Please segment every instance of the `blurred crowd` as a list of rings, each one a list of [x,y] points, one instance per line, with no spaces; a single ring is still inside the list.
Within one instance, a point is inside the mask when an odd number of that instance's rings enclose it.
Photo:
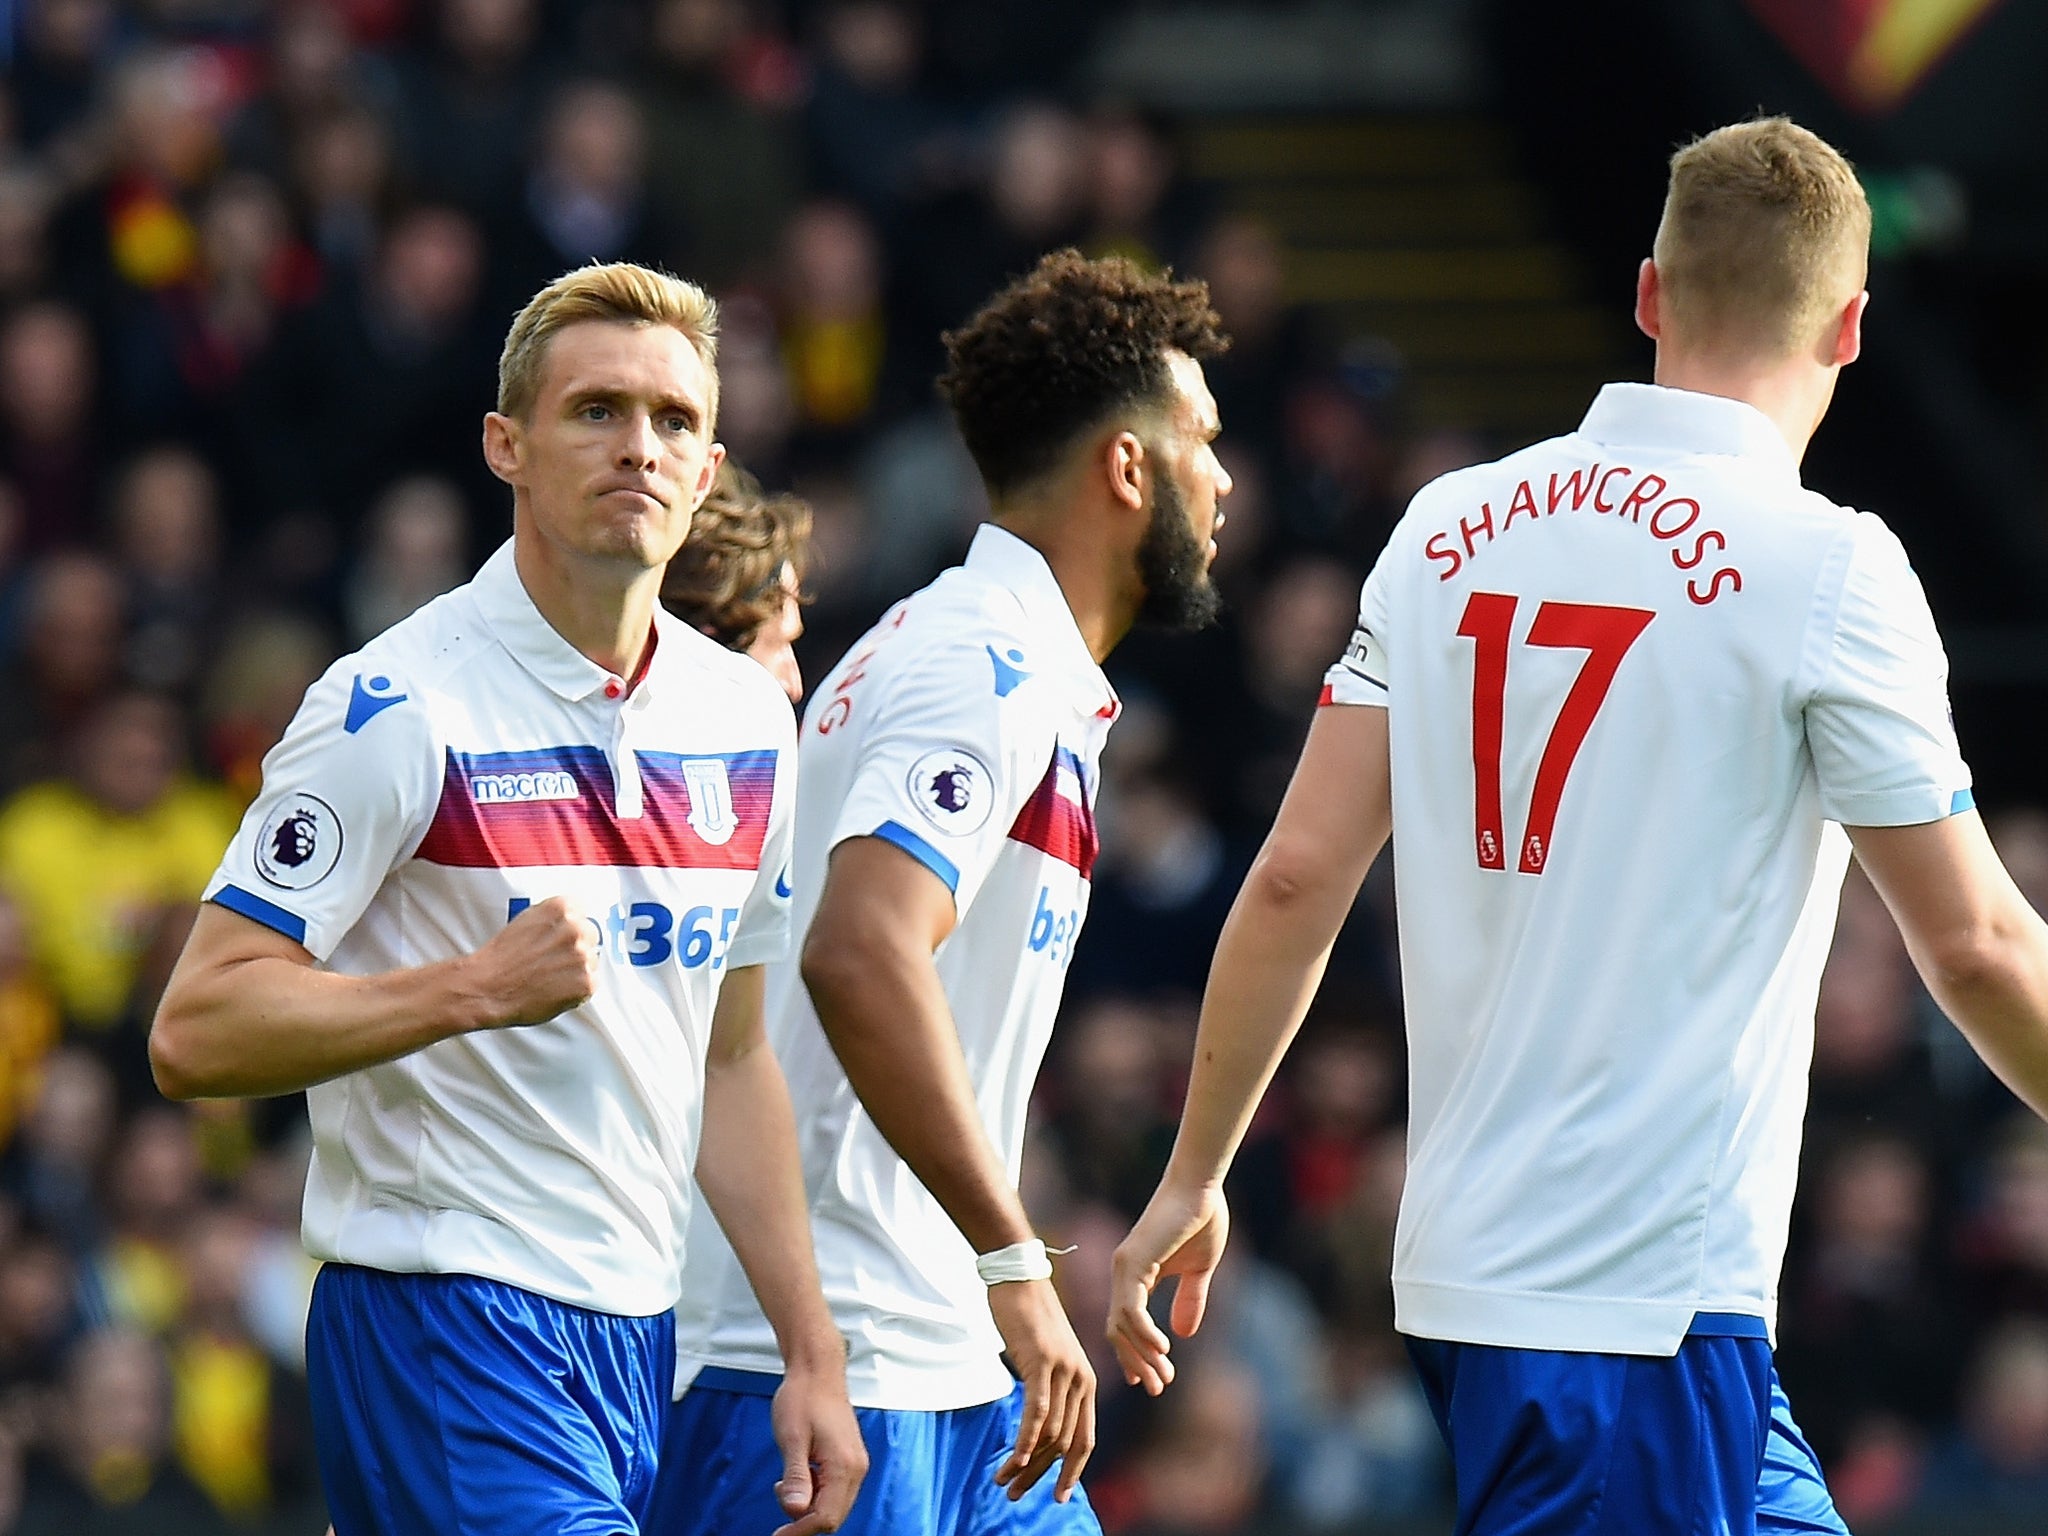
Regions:
[[[0,118],[0,1533],[317,1533],[323,1525],[301,1374],[310,1267],[295,1232],[307,1134],[297,1101],[169,1106],[148,1079],[146,1023],[208,876],[303,690],[330,660],[460,581],[508,531],[507,505],[476,447],[504,325],[533,288],[587,258],[652,260],[710,285],[724,301],[721,439],[772,490],[801,494],[816,517],[805,669],[815,677],[883,606],[963,551],[982,506],[972,471],[931,395],[941,332],[1047,247],[1116,251],[1206,277],[1236,346],[1210,368],[1234,481],[1218,566],[1229,616],[1199,637],[1133,636],[1111,664],[1127,709],[1106,757],[1097,884],[1026,1167],[1030,1208],[1078,1251],[1061,1270],[1085,1338],[1104,1312],[1109,1254],[1164,1164],[1211,942],[1278,799],[1369,564],[1415,485],[1506,445],[1407,425],[1399,376],[1285,298],[1280,245],[1183,169],[1178,124],[1076,91],[1077,66],[1112,6],[1075,0],[790,0],[33,0],[14,8]],[[2018,1112],[1931,1010],[1874,896],[1852,881],[1820,1011],[1810,1140],[1784,1301],[1782,1372],[1852,1519],[1873,1526],[1926,1508],[2048,1521],[2048,1132]],[[1110,1532],[1374,1531],[1436,1516],[1446,1500],[1444,1455],[1393,1330],[1387,1259],[1402,1176],[1403,1063],[1390,888],[1381,873],[1363,897],[1315,1010],[1235,1173],[1236,1246],[1178,1386],[1158,1404],[1125,1390],[1104,1352],[1104,1442],[1089,1483]],[[2036,900],[2048,904],[2048,815],[2008,812],[1998,835]]]

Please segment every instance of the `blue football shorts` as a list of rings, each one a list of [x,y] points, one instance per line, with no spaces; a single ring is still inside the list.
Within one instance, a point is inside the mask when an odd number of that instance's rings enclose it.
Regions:
[[[317,1454],[336,1536],[638,1536],[652,1488],[674,1373],[673,1316],[620,1317],[571,1306],[504,1283],[463,1275],[400,1274],[330,1263],[317,1276],[308,1326],[308,1371]]]
[[[1021,1384],[1007,1397],[984,1405],[947,1411],[857,1409],[871,1465],[848,1519],[840,1528],[843,1536],[1098,1536],[1101,1528],[1080,1487],[1064,1505],[1052,1499],[1058,1468],[1049,1471],[1016,1503],[993,1479],[1014,1448],[1025,1398]],[[771,1399],[780,1377],[711,1366],[702,1370],[671,1412],[654,1499],[642,1528],[650,1536],[766,1536],[788,1520],[774,1493],[784,1465],[770,1425]]]
[[[1410,1338],[1407,1345],[1451,1454],[1456,1482],[1458,1536],[1849,1536],[1830,1498],[1816,1458],[1792,1418],[1759,1319],[1703,1318],[1672,1358],[1517,1349]]]

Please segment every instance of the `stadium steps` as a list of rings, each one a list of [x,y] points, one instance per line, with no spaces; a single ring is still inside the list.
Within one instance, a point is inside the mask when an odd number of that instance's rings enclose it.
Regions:
[[[1631,367],[1625,316],[1610,295],[1593,303],[1574,256],[1546,230],[1542,196],[1518,173],[1509,136],[1482,117],[1461,115],[1323,117],[1221,117],[1195,123],[1189,141],[1191,172],[1220,189],[1225,205],[1264,220],[1283,242],[1289,298],[1316,308],[1347,336],[1378,337],[1391,344],[1405,366],[1407,398],[1417,427],[1478,429],[1506,447],[1573,426],[1600,382]]]

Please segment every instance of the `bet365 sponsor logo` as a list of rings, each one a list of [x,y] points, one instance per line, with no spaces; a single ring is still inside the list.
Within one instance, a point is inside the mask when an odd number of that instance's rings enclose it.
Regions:
[[[1049,962],[1064,968],[1071,960],[1073,943],[1081,927],[1082,918],[1078,908],[1056,913],[1051,904],[1049,887],[1041,886],[1027,942],[1031,952],[1045,955]]]
[[[605,914],[585,917],[596,931],[600,952],[613,963],[643,968],[674,964],[686,970],[722,968],[741,913],[738,907],[695,906],[679,914],[661,902],[614,903]],[[531,897],[514,897],[508,902],[508,923],[533,903]]]

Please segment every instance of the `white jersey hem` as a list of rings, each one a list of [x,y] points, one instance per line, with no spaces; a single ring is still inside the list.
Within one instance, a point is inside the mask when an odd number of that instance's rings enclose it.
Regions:
[[[1761,1316],[1775,1347],[1775,1314],[1752,1299],[1721,1301],[1693,1299],[1667,1301],[1491,1291],[1434,1283],[1396,1280],[1396,1331],[1413,1337],[1506,1348],[1669,1357],[1676,1354],[1699,1313]]]
[[[850,1361],[846,1370],[849,1400],[854,1408],[899,1411],[943,1412],[979,1407],[1009,1397],[1017,1382],[997,1358],[938,1371],[922,1368],[876,1372],[871,1362]],[[673,1395],[679,1400],[703,1369],[721,1368],[781,1376],[784,1367],[779,1355],[724,1354],[710,1355],[679,1351]]]

